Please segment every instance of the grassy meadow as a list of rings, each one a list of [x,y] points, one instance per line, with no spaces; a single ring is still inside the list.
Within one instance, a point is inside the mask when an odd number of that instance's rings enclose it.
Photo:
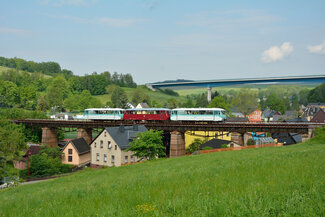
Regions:
[[[216,153],[160,160],[115,168],[111,168],[99,170],[87,169],[69,176],[32,184],[24,185],[0,191],[0,216],[325,216],[325,140],[315,140],[307,143],[283,147],[275,147]]]

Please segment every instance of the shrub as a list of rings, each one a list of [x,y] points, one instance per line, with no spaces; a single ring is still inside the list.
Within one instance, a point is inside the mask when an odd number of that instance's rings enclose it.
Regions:
[[[191,154],[196,151],[200,149],[199,148],[203,143],[203,141],[197,138],[189,145],[189,146],[186,150],[187,152]]]
[[[252,139],[248,139],[247,144],[248,145],[255,145],[255,141]]]
[[[227,144],[223,144],[222,143],[221,148],[228,148],[228,145]]]
[[[212,150],[213,148],[209,146],[208,146],[201,148],[201,150]]]

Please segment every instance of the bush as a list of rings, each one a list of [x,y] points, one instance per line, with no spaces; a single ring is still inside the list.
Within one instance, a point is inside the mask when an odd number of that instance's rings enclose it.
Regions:
[[[255,141],[252,139],[248,139],[247,143],[248,147],[250,145],[255,145]]]
[[[201,148],[201,150],[212,150],[213,148],[209,146],[208,146]]]
[[[186,149],[186,153],[187,152],[191,154],[194,152],[199,150],[199,148],[203,143],[203,141],[197,138],[189,145],[190,146]]]
[[[228,148],[228,145],[227,144],[223,144],[222,143],[221,148]]]
[[[42,147],[42,148],[39,153],[39,154],[31,156],[30,157],[29,175],[31,179],[35,178],[46,177],[55,175],[65,173],[71,172],[71,165],[62,164],[61,159],[62,152],[60,151],[59,147],[49,148],[51,147]],[[26,179],[27,177],[27,169],[20,171],[20,174],[21,178]]]

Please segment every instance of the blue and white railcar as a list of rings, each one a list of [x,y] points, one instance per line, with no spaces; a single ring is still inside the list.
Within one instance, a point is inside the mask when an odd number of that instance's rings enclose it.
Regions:
[[[116,108],[90,108],[84,110],[84,114],[80,117],[80,116],[75,119],[95,120],[123,120],[123,116],[125,111],[124,109]]]
[[[224,109],[218,108],[177,108],[179,109],[174,109],[172,110],[171,119],[173,121],[222,121],[226,120],[226,112]]]

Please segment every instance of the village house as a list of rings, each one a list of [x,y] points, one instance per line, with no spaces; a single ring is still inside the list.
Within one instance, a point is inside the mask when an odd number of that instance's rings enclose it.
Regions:
[[[135,136],[139,133],[147,131],[146,127],[142,125],[134,125],[131,126],[108,127],[102,130],[90,145],[91,149],[91,167],[96,168],[100,168],[103,166],[109,166],[107,167],[116,166],[120,166],[124,164],[133,163],[139,161],[132,151],[124,151],[130,147],[129,143],[138,137]]]
[[[313,117],[311,120],[311,122],[321,123],[325,123],[325,113],[321,108]]]
[[[325,111],[325,103],[309,103],[303,111],[303,115],[308,121],[312,121],[310,120],[315,116],[317,112],[321,110]]]
[[[28,157],[30,157],[30,156],[38,154],[41,148],[39,145],[31,145],[26,152],[22,157],[23,158],[19,161],[14,161],[14,166],[17,170],[18,169],[22,170],[27,168],[27,165]]]
[[[63,164],[69,164],[74,165],[80,167],[89,164],[91,159],[90,148],[90,147],[84,138],[80,138],[69,141],[62,150],[63,154],[62,161]]]
[[[148,104],[144,102],[143,103],[139,103],[136,107],[137,109],[146,108],[150,108]]]
[[[248,115],[247,116],[249,121],[252,122],[261,122],[262,120],[262,111],[259,109],[257,109]]]

